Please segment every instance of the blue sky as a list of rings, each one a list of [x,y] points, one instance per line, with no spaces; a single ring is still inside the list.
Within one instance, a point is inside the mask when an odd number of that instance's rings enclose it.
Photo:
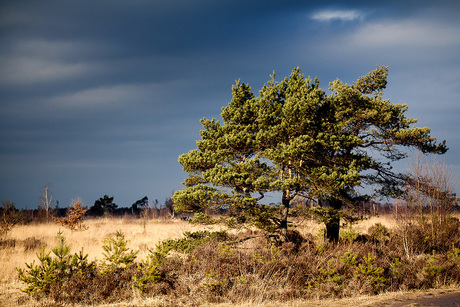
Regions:
[[[389,66],[390,74],[385,97],[396,103],[408,103],[407,116],[420,119],[417,126],[428,126],[439,140],[446,139],[450,150],[442,157],[451,168],[458,187],[460,180],[460,102],[460,2],[456,1],[246,1],[185,0],[151,1],[90,1],[1,1],[0,10],[0,198],[14,201],[19,208],[37,208],[41,186],[50,182],[55,199],[64,207],[77,197],[89,206],[105,194],[113,197],[117,206],[129,206],[144,196],[163,202],[174,190],[181,189],[181,183],[186,176],[177,160],[179,155],[195,148],[199,134],[201,117],[220,118],[220,110],[231,100],[231,87],[237,79],[250,84],[256,93],[274,70],[280,80],[298,65],[306,76],[318,76],[323,90],[337,78],[349,83],[380,65]],[[399,163],[398,168],[407,169],[407,163]]]

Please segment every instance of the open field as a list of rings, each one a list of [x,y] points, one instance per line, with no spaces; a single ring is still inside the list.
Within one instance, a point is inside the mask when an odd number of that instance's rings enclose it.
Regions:
[[[36,254],[44,243],[47,249],[49,249],[57,244],[56,235],[61,230],[71,247],[73,252],[77,252],[83,248],[85,253],[89,254],[89,260],[101,259],[103,255],[103,251],[102,246],[105,239],[114,235],[117,230],[122,230],[129,241],[129,248],[139,251],[138,260],[143,260],[148,252],[148,248],[153,248],[158,242],[169,239],[174,239],[182,237],[184,232],[205,229],[201,226],[196,226],[181,220],[166,219],[148,220],[144,231],[144,223],[142,219],[126,218],[102,218],[98,219],[89,219],[84,222],[89,228],[83,231],[71,231],[54,223],[22,225],[16,227],[8,234],[8,238],[15,241],[15,248],[5,248],[0,250],[0,261],[2,264],[2,269],[0,272],[0,282],[5,283],[13,281],[17,276],[16,267],[25,268],[25,262],[29,263],[36,259]],[[219,229],[221,227],[208,227],[206,228]]]
[[[35,301],[18,290],[25,287],[18,281],[16,267],[25,268],[25,263],[30,263],[36,259],[36,254],[44,243],[47,250],[56,245],[56,234],[61,229],[74,253],[83,248],[88,255],[90,260],[101,260],[103,256],[103,249],[104,239],[114,235],[117,230],[123,231],[129,241],[128,247],[139,252],[137,262],[146,258],[148,254],[148,249],[154,248],[156,244],[164,240],[182,238],[185,231],[212,230],[221,230],[221,226],[196,226],[184,221],[164,219],[148,220],[144,227],[143,219],[121,218],[102,218],[84,221],[89,228],[83,231],[70,231],[52,223],[48,224],[40,224],[20,225],[14,228],[8,235],[0,249],[0,262],[2,266],[0,273],[1,288],[0,293],[0,306],[43,306],[47,305],[46,301]],[[263,295],[251,297],[247,302],[242,298],[239,302],[227,303],[221,303],[220,306],[319,306],[390,306],[419,297],[423,298],[426,292],[414,292],[400,291],[387,293],[383,292],[379,295],[358,295],[349,298],[337,299],[298,299],[286,300],[282,303],[275,300],[267,300]],[[109,304],[101,304],[97,306],[132,306],[217,305],[192,299],[186,303],[183,299],[176,302],[173,298],[167,298],[163,296],[153,297],[146,297],[136,294],[132,299]],[[391,229],[396,225],[394,220],[389,216],[375,217],[359,222],[353,229],[362,234],[366,233],[368,228],[378,222]],[[302,220],[296,230],[304,236],[310,234],[317,235],[322,227],[312,220]],[[457,293],[458,287],[454,285],[448,287],[441,285],[443,290],[431,290],[429,296],[435,296],[441,292],[449,294]],[[250,249],[257,244],[253,240],[244,242],[244,248]],[[236,233],[234,229],[230,232]]]
[[[37,252],[43,243],[48,249],[56,244],[56,234],[61,230],[71,247],[73,252],[77,252],[83,248],[91,260],[101,259],[103,251],[102,247],[104,239],[115,234],[117,230],[123,231],[129,241],[129,247],[134,250],[139,250],[138,260],[142,260],[148,252],[148,248],[152,248],[162,240],[181,238],[186,231],[195,231],[204,229],[213,230],[225,229],[224,227],[202,226],[193,224],[177,219],[154,219],[148,221],[144,230],[144,220],[131,218],[102,218],[98,219],[89,219],[84,222],[89,228],[83,231],[71,231],[54,223],[22,225],[16,227],[9,233],[7,238],[15,240],[15,247],[0,250],[0,261],[3,265],[0,275],[0,282],[4,283],[12,281],[17,277],[16,267],[24,268],[26,263],[32,262],[36,257]],[[372,217],[358,223],[354,228],[361,233],[365,233],[370,226],[379,222],[390,228],[394,227],[395,221],[389,216]],[[297,230],[303,235],[310,233],[315,233],[323,227],[312,220],[303,220]]]

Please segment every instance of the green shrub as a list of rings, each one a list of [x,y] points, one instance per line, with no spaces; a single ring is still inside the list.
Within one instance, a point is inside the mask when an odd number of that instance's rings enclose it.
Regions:
[[[51,252],[45,252],[44,246],[39,254],[37,252],[37,257],[41,264],[36,265],[34,260],[31,264],[26,264],[27,270],[17,268],[19,279],[23,282],[27,284],[27,288],[21,290],[28,294],[33,294],[42,291],[47,292],[49,287],[56,279],[56,266],[55,262],[50,255]]]
[[[425,266],[423,268],[423,272],[424,272],[433,277],[441,273],[445,270],[444,266],[438,264],[438,260],[439,256],[433,251],[426,262]]]
[[[141,263],[137,265],[137,268],[141,275],[142,276],[133,275],[133,282],[134,280],[133,288],[138,290],[143,293],[147,292],[149,285],[157,283],[161,280],[161,274],[158,268],[161,262],[156,256],[156,255],[151,253],[148,258]]]
[[[452,249],[447,252],[447,259],[452,262],[457,263],[459,263],[460,261],[460,248],[456,248],[453,243],[452,245]]]
[[[390,269],[392,274],[398,276],[396,275],[400,275],[400,271],[403,266],[404,265],[400,262],[399,258],[395,258],[391,265]]]
[[[360,233],[353,228],[352,227],[348,227],[350,228],[345,229],[340,232],[340,238],[343,240],[348,241],[346,242],[351,243],[353,242],[357,239],[360,234]]]
[[[138,251],[134,252],[127,247],[128,241],[122,231],[117,231],[115,235],[104,240],[104,244],[102,247],[104,251],[103,253],[104,259],[101,263],[100,267],[100,271],[102,275],[106,274],[111,271],[114,271],[118,269],[125,269],[131,266],[134,262],[137,256]]]
[[[370,227],[369,226],[368,233],[369,235],[371,240],[376,243],[385,243],[390,240],[390,233],[387,227],[380,223],[377,223]]]
[[[355,266],[358,264],[357,255],[348,251],[344,255],[340,257],[340,259],[344,264],[346,266]]]
[[[155,252],[163,254],[167,254],[171,250],[173,250],[184,253],[189,253],[199,246],[207,243],[213,241],[217,241],[217,242],[226,240],[228,236],[226,231],[219,231],[211,232],[204,230],[203,231],[189,232],[184,233],[185,237],[180,239],[171,239],[164,241],[157,245]]]
[[[370,252],[368,256],[364,256],[363,259],[365,263],[363,264],[359,264],[355,271],[355,275],[359,278],[364,279],[366,283],[368,283],[371,287],[375,287],[382,284],[386,283],[386,278],[383,276],[384,270],[382,267],[376,266],[374,265],[374,261],[376,258],[376,256],[372,257]]]
[[[27,285],[26,289],[22,289],[23,292],[33,295],[42,292],[45,294],[49,293],[51,285],[59,281],[75,274],[83,274],[84,270],[95,267],[94,263],[88,262],[88,255],[83,253],[83,248],[80,252],[73,255],[70,254],[70,247],[67,243],[65,238],[59,230],[57,235],[58,245],[46,253],[44,245],[39,253],[36,254],[40,264],[35,264],[35,260],[31,264],[26,264],[27,269],[23,269],[17,268],[19,279]]]

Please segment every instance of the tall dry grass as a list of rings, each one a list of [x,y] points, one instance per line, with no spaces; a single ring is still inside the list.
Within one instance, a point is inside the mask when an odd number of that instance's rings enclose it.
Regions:
[[[138,256],[139,261],[144,259],[148,253],[148,248],[153,248],[162,240],[181,238],[186,231],[195,231],[205,229],[220,230],[220,226],[207,226],[193,225],[182,220],[164,219],[153,219],[146,222],[145,229],[143,219],[125,218],[101,218],[84,220],[89,229],[82,231],[71,231],[54,223],[42,224],[19,225],[12,229],[4,239],[5,245],[0,248],[0,262],[2,266],[0,273],[0,284],[14,282],[17,278],[16,268],[25,268],[25,263],[30,263],[36,259],[36,254],[44,244],[48,251],[57,244],[56,238],[57,232],[62,231],[73,252],[77,252],[83,248],[85,253],[89,254],[89,260],[102,260],[104,239],[114,235],[117,230],[122,230],[129,241],[129,248],[139,251]]]
[[[196,225],[177,219],[149,219],[144,227],[144,220],[126,217],[121,218],[99,218],[84,220],[89,229],[82,231],[72,231],[54,223],[47,224],[43,223],[39,224],[19,225],[12,229],[5,239],[11,244],[0,248],[0,262],[2,266],[0,273],[0,283],[2,284],[14,282],[17,278],[16,268],[25,268],[25,263],[30,263],[36,259],[36,254],[44,244],[47,250],[55,246],[57,232],[62,231],[74,253],[82,249],[89,255],[89,260],[100,260],[103,255],[102,245],[105,239],[115,234],[117,230],[122,230],[129,241],[129,248],[139,251],[137,260],[143,260],[147,256],[149,248],[154,248],[159,242],[169,239],[174,239],[183,237],[184,232],[203,230],[222,230],[222,226],[208,226]],[[366,233],[368,228],[375,223],[381,223],[391,229],[395,224],[395,220],[390,216],[369,217],[353,226],[359,233]],[[300,222],[296,230],[303,235],[318,233],[324,227],[313,220],[307,219]]]

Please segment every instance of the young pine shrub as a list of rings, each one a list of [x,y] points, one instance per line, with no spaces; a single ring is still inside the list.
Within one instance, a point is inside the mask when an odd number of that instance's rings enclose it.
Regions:
[[[48,294],[51,284],[55,282],[57,278],[56,269],[56,265],[53,259],[50,255],[51,252],[45,252],[44,246],[40,252],[41,253],[37,253],[37,257],[40,263],[36,265],[34,260],[31,264],[26,263],[26,269],[17,268],[19,279],[27,285],[27,287],[20,290],[27,294],[34,296],[41,293]]]
[[[387,289],[390,284],[389,277],[389,267],[390,261],[383,251],[385,247],[381,245],[374,245],[369,243],[363,244],[357,242],[350,244],[341,244],[330,246],[326,252],[305,259],[308,263],[307,269],[304,273],[306,276],[305,288],[303,290],[305,297],[311,298],[344,297],[360,294],[375,294]],[[307,270],[312,267],[311,271]]]
[[[340,232],[340,239],[345,242],[350,243],[354,242],[360,235],[360,233],[352,227],[350,225],[349,227],[345,229]]]
[[[21,291],[33,296],[49,295],[53,287],[61,288],[59,285],[70,277],[76,274],[83,275],[86,270],[95,268],[95,264],[87,261],[88,254],[83,254],[83,250],[73,255],[70,254],[70,247],[61,232],[57,233],[58,245],[46,253],[44,245],[37,255],[40,264],[35,264],[35,261],[26,265],[27,269],[17,268],[19,279],[28,286]],[[60,295],[66,295],[62,291]]]
[[[105,243],[102,247],[104,251],[103,253],[104,259],[100,265],[100,273],[105,276],[107,273],[128,268],[132,265],[137,256],[138,251],[132,251],[127,247],[128,241],[125,237],[125,234],[121,231],[116,231],[115,236],[110,237],[104,240],[104,244]]]
[[[152,287],[151,286],[155,284],[161,280],[161,273],[158,268],[161,263],[154,256],[150,255],[147,259],[142,261],[143,262],[137,265],[137,269],[140,273],[141,276],[133,275],[133,288],[137,290],[142,293],[150,292]]]
[[[132,299],[133,293],[133,276],[141,275],[133,264],[137,253],[127,249],[127,242],[122,232],[118,231],[115,236],[107,239],[103,249],[105,258],[99,269],[94,262],[88,262],[88,256],[82,250],[78,253],[70,255],[70,248],[61,232],[58,233],[58,245],[46,253],[44,246],[38,255],[39,263],[26,264],[27,269],[18,269],[19,279],[28,285],[23,291],[28,294],[38,298],[45,297],[52,298],[55,302],[78,303],[90,304]]]
[[[390,239],[390,232],[387,227],[380,223],[377,223],[372,226],[368,228],[368,234],[371,241],[375,243],[386,244]]]
[[[437,252],[433,251],[431,255],[430,254],[423,268],[423,272],[428,276],[431,277],[435,277],[439,275],[445,271],[445,267],[444,266],[439,264],[439,260],[437,260],[441,257],[435,253]]]
[[[139,274],[133,276],[133,288],[137,290],[142,293],[148,293],[155,292],[155,285],[161,281],[165,279],[164,272],[160,271],[160,267],[165,261],[167,256],[170,251],[175,246],[170,242],[177,242],[177,240],[168,240],[169,244],[164,242],[156,245],[155,250],[149,249],[149,254],[146,260],[144,260],[139,264],[137,264],[137,269]]]
[[[363,257],[363,263],[360,263],[355,270],[355,276],[367,287],[369,287],[369,292],[375,294],[382,290],[386,282],[386,278],[384,276],[384,268],[381,267],[374,264],[374,262],[377,256],[372,257],[371,253],[368,253],[368,256]]]

